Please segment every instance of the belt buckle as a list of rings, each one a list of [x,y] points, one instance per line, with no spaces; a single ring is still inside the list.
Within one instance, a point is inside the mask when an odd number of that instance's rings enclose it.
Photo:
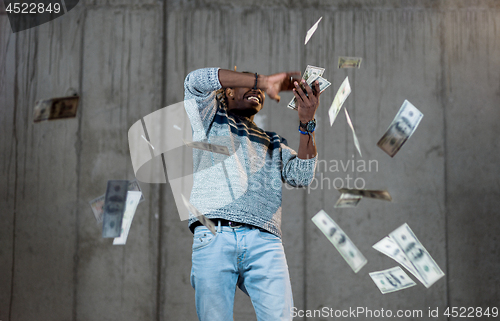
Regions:
[[[233,222],[233,221],[229,221],[228,223],[229,227],[234,228],[232,229],[237,228],[244,226],[242,225],[244,224]]]

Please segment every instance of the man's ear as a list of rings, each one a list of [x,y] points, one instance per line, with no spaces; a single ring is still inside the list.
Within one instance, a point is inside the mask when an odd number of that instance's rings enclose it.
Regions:
[[[234,90],[231,88],[226,88],[225,93],[227,98],[230,99],[234,99]]]

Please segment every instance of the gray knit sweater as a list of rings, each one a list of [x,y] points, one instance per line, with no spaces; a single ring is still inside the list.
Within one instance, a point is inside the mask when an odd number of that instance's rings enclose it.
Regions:
[[[317,157],[309,159],[299,159],[296,152],[287,146],[286,140],[273,132],[265,132],[248,119],[229,113],[217,99],[215,91],[221,88],[218,76],[218,68],[205,68],[196,70],[187,75],[184,85],[185,93],[185,107],[191,122],[193,133],[193,141],[203,141],[228,147],[231,156],[193,149],[194,178],[190,201],[196,208],[208,218],[213,219],[219,218],[252,225],[266,230],[281,237],[282,189],[282,182],[299,187],[308,185],[313,180]],[[189,226],[198,220],[190,213]]]

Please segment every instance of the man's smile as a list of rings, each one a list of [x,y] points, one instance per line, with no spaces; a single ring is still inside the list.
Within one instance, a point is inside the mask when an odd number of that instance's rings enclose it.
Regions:
[[[261,94],[257,91],[252,90],[247,94],[245,95],[244,99],[254,102],[258,104],[262,104],[262,99],[263,101]]]

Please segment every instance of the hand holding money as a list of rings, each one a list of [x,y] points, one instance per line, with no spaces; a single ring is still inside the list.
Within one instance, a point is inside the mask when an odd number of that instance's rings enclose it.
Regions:
[[[326,79],[322,77],[325,70],[324,68],[308,65],[302,77],[306,84],[314,88],[313,84],[316,80],[319,84],[319,93],[321,93],[332,84]],[[297,101],[297,97],[295,97],[288,103],[288,108],[295,110],[298,110],[296,105]],[[307,91],[305,88],[305,84],[298,82],[299,86],[301,87],[303,92],[305,90],[307,95]],[[317,89],[313,89],[314,96],[318,91]]]
[[[295,85],[294,94],[295,95],[299,118],[301,122],[305,123],[309,121],[314,118],[315,113],[319,105],[319,98],[320,94],[319,85],[319,81],[314,81],[312,85],[315,91],[307,84],[305,80],[301,79],[301,85],[304,87],[305,91],[304,91],[296,80],[294,84]]]

